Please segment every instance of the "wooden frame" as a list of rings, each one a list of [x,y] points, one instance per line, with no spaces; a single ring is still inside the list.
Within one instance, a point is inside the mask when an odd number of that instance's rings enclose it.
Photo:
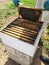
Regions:
[[[42,12],[43,10],[39,8],[32,8],[28,7],[30,8],[24,7],[18,7],[18,17],[21,18],[20,10],[23,9],[29,9],[33,11],[33,10],[36,11],[40,11],[41,13],[38,20],[36,20],[41,22]],[[22,11],[22,13],[23,13],[23,12]]]

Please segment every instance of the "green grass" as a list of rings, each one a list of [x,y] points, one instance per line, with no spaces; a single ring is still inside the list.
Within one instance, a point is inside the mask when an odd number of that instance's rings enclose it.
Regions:
[[[13,2],[12,0],[7,3],[5,4],[4,5],[3,9],[4,7],[7,8],[2,10],[1,8],[0,13],[0,23],[2,19],[1,20],[1,16],[3,18],[7,17],[6,18],[12,15],[13,14],[15,14],[17,12]],[[20,1],[22,4],[22,6],[28,6],[32,7],[35,6],[36,2],[36,0],[20,0]],[[7,10],[6,11],[6,9],[7,9]]]
[[[0,30],[2,28],[1,24],[0,26]]]
[[[45,36],[43,38],[43,45],[47,50],[48,52],[49,50],[49,25],[48,23],[46,30]]]
[[[20,0],[20,1],[22,4],[23,5],[32,7],[36,5],[36,0]]]
[[[15,6],[12,0],[10,3],[5,4],[6,8],[11,9],[15,9]]]
[[[42,44],[44,45],[43,46],[49,51],[49,43],[47,42]]]
[[[47,28],[46,30],[48,35],[49,35],[49,25],[48,23]]]
[[[7,0],[8,1],[5,5],[3,2],[0,6],[0,8],[2,8],[4,9],[0,9],[0,22],[4,21],[2,20],[5,19],[6,19],[14,14],[18,13],[17,12],[17,6],[16,8],[12,0],[9,1]],[[23,6],[27,6],[32,7],[36,5],[36,0],[20,0],[20,2],[22,5]],[[2,27],[1,26],[3,25],[0,25],[0,30]],[[21,6],[21,5],[20,4],[20,6]],[[4,7],[2,7],[2,6],[3,6]]]

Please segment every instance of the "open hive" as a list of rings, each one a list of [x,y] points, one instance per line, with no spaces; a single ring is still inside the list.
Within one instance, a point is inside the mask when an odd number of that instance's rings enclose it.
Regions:
[[[12,36],[21,40],[27,42],[31,44],[33,44],[36,39],[39,32],[43,24],[44,23],[40,21],[41,17],[42,11],[41,9],[34,9],[22,7],[20,7],[19,10],[19,17],[11,23],[5,28],[2,30],[2,32],[8,35]]]

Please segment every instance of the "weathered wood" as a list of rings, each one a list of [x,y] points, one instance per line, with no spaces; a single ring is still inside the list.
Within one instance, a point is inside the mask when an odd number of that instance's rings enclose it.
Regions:
[[[22,18],[25,19],[32,21],[41,21],[42,9],[38,8],[29,8],[23,7],[19,7],[19,13]]]
[[[31,8],[19,7],[19,17],[11,23],[6,28],[4,28],[4,30],[2,31],[4,33],[24,41],[33,44],[36,39],[37,36],[42,26],[43,23],[44,23],[39,21],[39,18],[41,17],[42,11],[41,9],[31,9]],[[28,13],[29,18],[32,17],[31,19],[33,18],[33,19],[35,18],[38,17],[38,20],[30,20],[30,19],[26,18]],[[20,17],[21,14],[22,18]],[[24,14],[26,15],[24,16]],[[32,13],[32,16],[31,16]],[[35,14],[35,17],[34,17]],[[23,16],[24,16],[24,17]],[[32,16],[33,16],[33,17]],[[25,18],[24,17],[25,17]],[[26,18],[26,19],[25,18]]]

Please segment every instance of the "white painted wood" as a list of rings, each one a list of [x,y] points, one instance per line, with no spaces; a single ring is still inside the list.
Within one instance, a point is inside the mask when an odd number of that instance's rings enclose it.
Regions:
[[[37,49],[39,40],[45,27],[46,23],[44,23],[37,37],[35,43],[34,41],[35,45],[28,44],[25,42],[15,38],[5,34],[0,32],[0,37],[5,45],[6,45],[15,49],[19,51],[32,57],[34,57],[34,55]]]
[[[27,56],[23,57],[24,55],[23,53],[22,56],[23,58],[20,57],[18,58],[12,54],[10,53],[9,52],[9,57],[13,60],[22,65],[29,65],[34,61],[30,60],[33,59],[31,57],[26,55]],[[20,51],[19,53],[21,54]],[[18,56],[19,56],[19,55],[18,54]],[[26,58],[25,59],[25,57],[26,57]],[[29,58],[28,59],[28,57],[29,57]]]
[[[19,51],[12,48],[6,45],[5,46],[8,52],[9,57],[13,60],[22,65],[29,65],[33,62],[33,58],[29,56],[24,54],[24,53],[19,52]],[[14,52],[14,53],[11,52],[15,51]]]
[[[21,52],[30,56],[31,55],[32,56],[34,52],[33,53],[33,49],[35,52],[35,47],[22,41],[18,39],[14,38],[3,33],[0,33],[0,37],[1,37],[4,44],[13,48]]]
[[[9,53],[14,54],[12,55],[16,56],[15,51],[14,49],[10,47],[5,45],[6,49],[8,52]]]

